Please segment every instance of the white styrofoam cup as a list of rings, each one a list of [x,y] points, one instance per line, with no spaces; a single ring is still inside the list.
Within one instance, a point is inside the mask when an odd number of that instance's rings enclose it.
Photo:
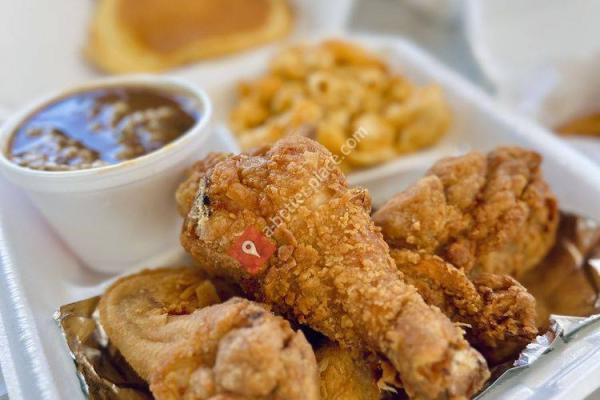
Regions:
[[[176,211],[174,192],[185,170],[190,164],[218,146],[214,143],[218,138],[210,137],[208,126],[212,112],[211,102],[203,90],[179,79],[150,75],[132,75],[97,80],[49,95],[28,105],[7,120],[0,130],[0,172],[11,182],[24,190],[35,205],[62,239],[87,266],[95,270],[108,273],[118,273],[135,267],[179,249],[178,236],[181,222]],[[19,166],[7,159],[7,147],[13,132],[33,113],[58,99],[75,93],[102,88],[133,86],[186,95],[197,104],[199,117],[194,126],[179,138],[156,151],[143,156],[116,164],[96,168],[72,171],[40,171]]]

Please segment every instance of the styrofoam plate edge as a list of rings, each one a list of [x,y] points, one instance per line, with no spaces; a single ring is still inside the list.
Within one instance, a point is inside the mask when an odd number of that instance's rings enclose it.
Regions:
[[[22,389],[26,380],[28,388],[32,390],[38,399],[51,399],[60,398],[50,376],[45,372],[49,370],[49,364],[44,354],[38,331],[18,276],[17,270],[6,244],[6,233],[2,222],[4,210],[0,209],[0,289],[0,345],[0,361],[8,392],[11,400],[28,400],[32,397],[25,397]],[[15,350],[23,358],[22,363],[16,363]],[[17,342],[19,347],[15,348],[14,342]],[[26,371],[30,376],[25,375],[22,371]],[[30,379],[32,374],[35,379]]]
[[[10,353],[10,349],[6,332],[2,319],[2,315],[0,313],[0,357],[2,369],[3,380],[7,391],[12,394],[12,398],[21,400],[23,398],[17,380],[18,379],[14,362]]]

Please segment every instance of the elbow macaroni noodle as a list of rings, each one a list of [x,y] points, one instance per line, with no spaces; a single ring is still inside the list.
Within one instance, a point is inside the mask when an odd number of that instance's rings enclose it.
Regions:
[[[283,50],[271,61],[269,71],[266,75],[253,81],[239,83],[238,91],[239,101],[230,114],[230,124],[237,137],[242,148],[246,150],[275,142],[283,136],[299,132],[309,135],[324,145],[334,154],[342,155],[342,148],[347,139],[359,129],[367,132],[350,154],[344,154],[344,161],[341,167],[346,171],[374,166],[401,155],[432,145],[448,130],[451,120],[450,112],[440,88],[435,85],[417,87],[401,75],[391,73],[383,61],[358,46],[342,41],[330,40],[315,46],[298,45]]]

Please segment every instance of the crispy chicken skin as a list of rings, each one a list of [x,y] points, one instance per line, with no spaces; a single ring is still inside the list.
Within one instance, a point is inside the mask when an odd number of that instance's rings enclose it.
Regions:
[[[539,262],[553,245],[558,223],[557,201],[541,177],[540,166],[541,158],[536,153],[517,148],[500,148],[484,156],[478,153],[441,160],[433,166],[428,175],[406,190],[398,194],[373,215],[373,220],[381,228],[397,267],[404,273],[407,280],[417,288],[428,304],[437,306],[454,321],[466,324],[468,340],[493,362],[499,362],[519,350],[534,338],[537,332],[536,325],[535,299],[514,279],[507,275],[520,276]]]
[[[198,186],[201,179],[208,169],[209,169],[232,154],[226,153],[218,153],[214,152],[208,154],[205,158],[195,163],[188,171],[186,180],[179,186],[176,192],[176,202],[179,214],[185,217],[191,208],[198,191]]]
[[[346,350],[341,348],[336,344],[332,342],[327,342],[316,350],[317,361],[320,374],[320,384],[321,400],[379,400],[382,395],[373,370],[368,363],[361,359],[358,360],[354,358],[352,353]]]
[[[230,399],[235,400],[260,400],[319,399],[319,383],[315,356],[311,347],[302,333],[293,331],[287,321],[272,314],[259,304],[236,297],[218,305],[221,299],[230,295],[221,288],[217,288],[198,269],[181,268],[150,270],[120,279],[110,287],[100,301],[100,321],[111,341],[138,374],[149,383],[154,397],[159,400],[175,400],[179,399],[202,400]]]
[[[411,250],[391,249],[391,255],[407,281],[415,287],[428,304],[436,306],[454,322],[462,324],[466,329],[468,341],[475,347],[493,364],[502,362],[519,351],[537,335],[535,298],[519,283],[508,275],[489,274],[483,272],[470,279],[464,272],[436,256],[421,254]]]
[[[386,243],[370,218],[370,198],[364,190],[351,190],[331,154],[322,146],[308,138],[293,136],[282,140],[262,153],[229,157],[208,169],[201,181],[193,204],[184,222],[181,237],[182,246],[209,272],[239,282],[249,295],[273,306],[274,310],[308,325],[346,347],[378,353],[389,359],[401,376],[406,391],[412,397],[426,399],[469,397],[478,391],[489,375],[485,361],[463,338],[463,332],[436,308],[428,306],[414,288],[405,282],[395,266]],[[235,258],[229,255],[230,248],[249,226],[261,232],[275,245],[275,251],[259,271],[250,272]]]
[[[513,278],[507,275],[481,273],[472,279],[483,302],[481,311],[476,318],[470,320],[476,322],[468,332],[468,341],[481,350],[492,363],[501,363],[514,356],[535,338],[538,332],[536,320],[537,315],[535,298],[518,282]]]
[[[518,278],[541,261],[554,243],[559,218],[557,200],[542,177],[540,168],[541,156],[534,152],[519,148],[509,147],[490,152],[487,156],[474,152],[461,157],[447,158],[436,163],[425,177],[412,187],[397,195],[376,212],[373,217],[376,224],[381,227],[386,241],[396,248],[412,249],[438,255],[448,262],[468,273],[472,271],[506,274]]]

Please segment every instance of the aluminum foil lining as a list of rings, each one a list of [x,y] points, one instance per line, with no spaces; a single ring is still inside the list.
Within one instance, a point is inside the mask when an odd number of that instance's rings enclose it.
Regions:
[[[590,219],[563,213],[555,246],[541,264],[521,281],[536,298],[540,317],[538,323],[545,333],[539,336],[522,351],[516,359],[492,368],[492,377],[479,397],[528,368],[535,367],[535,363],[559,344],[566,343],[582,329],[596,323],[600,324],[600,224]],[[146,383],[132,370],[124,359],[110,343],[98,320],[97,306],[100,296],[61,306],[54,317],[59,324],[73,358],[82,387],[90,400],[142,400],[153,399]]]
[[[485,389],[479,394],[478,398],[515,376],[525,369],[531,367],[540,359],[562,343],[567,343],[581,330],[600,321],[600,223],[590,219],[563,212],[555,246],[539,266],[525,276],[521,281],[536,298],[538,313],[538,323],[545,333],[539,336],[520,353],[516,360],[492,368],[492,378]],[[572,315],[561,315],[566,312]]]
[[[90,400],[150,400],[154,399],[148,388],[147,383],[138,376],[114,347],[110,343],[99,322],[97,308],[100,296],[62,306],[55,314],[54,318],[59,324],[76,366],[78,376],[83,390]]]

